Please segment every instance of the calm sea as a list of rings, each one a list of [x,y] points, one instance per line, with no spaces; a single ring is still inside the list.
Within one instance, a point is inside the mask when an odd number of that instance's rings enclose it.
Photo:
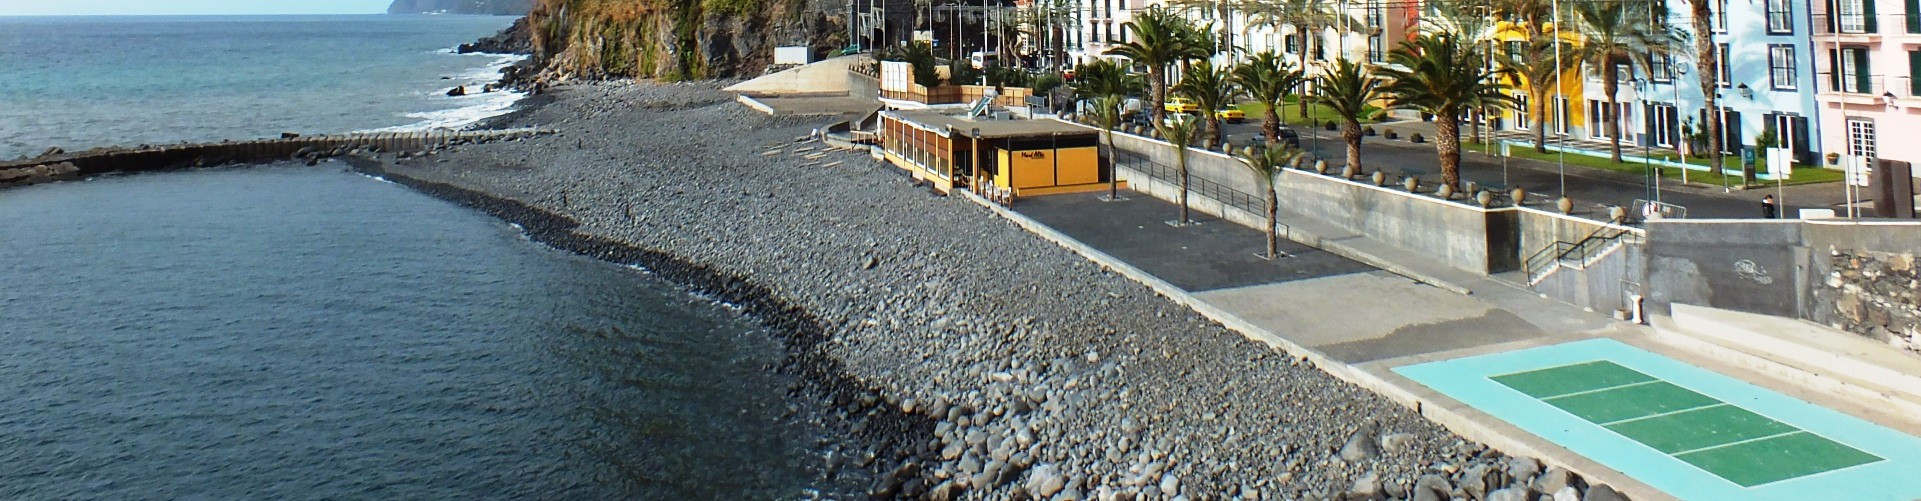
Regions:
[[[462,84],[474,91],[498,78],[498,69],[518,59],[510,56],[453,53],[452,47],[498,32],[513,20],[497,16],[369,15],[365,16],[171,17],[0,17],[0,160],[37,154],[55,145],[71,151],[102,146],[269,137],[288,131],[314,134],[383,129],[458,127],[508,110],[518,97],[508,92],[447,98],[446,90]]]
[[[794,380],[766,369],[782,359],[779,344],[750,320],[643,273],[545,248],[497,219],[329,163],[316,167],[274,165],[121,176],[0,190],[0,467],[0,499],[789,499],[854,492],[861,480],[818,481],[819,444],[832,440],[785,397]],[[0,21],[1,139],[14,147],[235,137],[281,130],[345,130],[430,124],[447,117],[476,115],[477,102],[432,96],[446,74],[470,80],[491,58],[438,52],[507,24],[502,18],[376,16],[337,18],[12,19]]]

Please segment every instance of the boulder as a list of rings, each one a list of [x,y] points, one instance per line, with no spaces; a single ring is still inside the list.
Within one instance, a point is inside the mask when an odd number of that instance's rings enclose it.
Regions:
[[[467,92],[463,84],[462,86],[458,86],[446,92],[446,96],[452,97],[456,97],[465,96]]]

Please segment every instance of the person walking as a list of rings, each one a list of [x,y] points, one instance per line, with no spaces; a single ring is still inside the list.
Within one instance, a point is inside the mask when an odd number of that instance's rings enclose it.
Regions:
[[[1768,219],[1777,219],[1777,206],[1774,197],[1771,195],[1765,195],[1761,203],[1763,218]]]

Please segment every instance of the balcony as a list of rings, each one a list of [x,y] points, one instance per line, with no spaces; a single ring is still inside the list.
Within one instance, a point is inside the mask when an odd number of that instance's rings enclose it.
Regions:
[[[1885,40],[1894,40],[1911,45],[1921,45],[1921,13],[1878,13],[1873,16],[1857,13],[1832,14],[1835,18],[1832,23],[1827,12],[1817,12],[1812,15],[1813,35],[1812,39],[1816,44],[1835,43],[1873,44]]]
[[[1843,77],[1837,87],[1829,72],[1822,72],[1817,75],[1820,89],[1816,96],[1818,101],[1825,103],[1835,103],[1857,105],[1886,105],[1885,95],[1889,92],[1885,83],[1889,79],[1881,75],[1870,75],[1867,82],[1862,82],[1850,77]]]
[[[1921,84],[1912,76],[1888,77],[1887,93],[1895,97],[1894,104],[1905,109],[1913,109],[1921,106],[1921,88],[1917,88],[1917,84]]]

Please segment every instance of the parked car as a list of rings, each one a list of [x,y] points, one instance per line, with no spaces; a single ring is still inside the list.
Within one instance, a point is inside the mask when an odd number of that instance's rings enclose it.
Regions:
[[[1188,99],[1180,97],[1168,97],[1164,105],[1165,110],[1170,112],[1185,113],[1194,113],[1199,111],[1198,104]]]
[[[1243,123],[1246,117],[1244,112],[1237,108],[1226,108],[1215,111],[1216,117],[1229,123]]]
[[[1283,126],[1279,128],[1278,140],[1282,143],[1292,147],[1300,148],[1300,141],[1298,133],[1290,127]]]

